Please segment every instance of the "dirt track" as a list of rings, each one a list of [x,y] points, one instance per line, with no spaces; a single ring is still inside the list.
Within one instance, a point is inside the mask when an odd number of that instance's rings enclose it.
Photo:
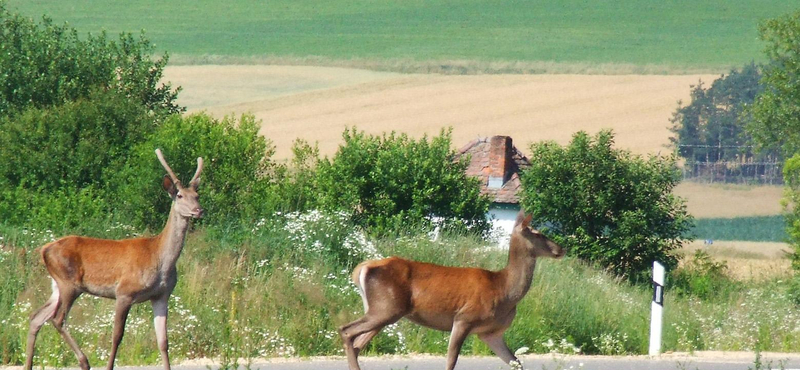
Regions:
[[[470,76],[406,75],[339,68],[280,66],[177,66],[166,68],[165,79],[184,87],[179,100],[192,111],[203,110],[218,116],[250,112],[263,122],[261,132],[277,146],[276,159],[289,158],[292,140],[299,138],[318,143],[323,156],[335,153],[345,126],[354,126],[371,133],[399,131],[418,137],[424,134],[437,135],[441,128],[452,126],[454,146],[458,147],[477,137],[501,134],[512,136],[517,146],[526,153],[531,142],[550,139],[565,144],[577,130],[594,133],[603,128],[614,128],[618,146],[639,153],[668,152],[670,118],[680,100],[688,100],[690,87],[701,79],[709,83],[716,75],[652,76],[629,75],[619,76],[579,75],[488,75]]]

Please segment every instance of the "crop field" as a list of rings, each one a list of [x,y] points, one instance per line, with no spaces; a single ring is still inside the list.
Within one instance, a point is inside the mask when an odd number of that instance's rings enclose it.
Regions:
[[[643,2],[630,0],[609,2],[561,1],[509,1],[467,0],[454,3],[442,0],[422,1],[360,0],[356,1],[302,2],[292,0],[219,2],[209,0],[187,1],[135,2],[120,0],[89,3],[77,0],[8,0],[7,7],[37,18],[46,13],[58,22],[66,21],[81,31],[97,33],[104,29],[111,34],[144,30],[160,51],[168,51],[188,63],[204,63],[210,56],[243,57],[264,60],[283,58],[300,63],[321,63],[345,60],[364,65],[372,63],[388,67],[402,60],[411,65],[418,62],[479,61],[552,62],[550,70],[563,70],[565,66],[624,65],[630,73],[651,65],[650,73],[684,72],[694,70],[719,71],[763,58],[757,32],[758,21],[792,11],[796,3],[780,0]]]
[[[276,159],[287,159],[291,154],[291,144],[297,137],[318,144],[322,155],[335,154],[345,128],[354,126],[373,134],[392,131],[404,132],[414,137],[437,135],[442,128],[453,127],[453,142],[457,149],[475,138],[502,134],[511,136],[516,146],[526,153],[530,143],[551,139],[565,145],[577,130],[586,130],[593,134],[604,127],[615,130],[618,145],[639,154],[669,153],[669,119],[679,100],[688,99],[691,85],[702,81],[712,81],[716,75],[651,76],[524,75],[443,76],[439,75],[383,73],[341,68],[284,66],[178,66],[166,68],[165,79],[183,87],[179,102],[193,111],[205,110],[217,116],[232,114],[253,113],[262,123],[261,133],[276,145]]]

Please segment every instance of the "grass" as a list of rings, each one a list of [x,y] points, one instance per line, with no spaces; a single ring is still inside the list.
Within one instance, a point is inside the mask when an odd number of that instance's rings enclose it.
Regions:
[[[709,240],[726,240],[749,241],[776,242],[785,242],[788,238],[786,231],[786,224],[783,216],[776,215],[774,216],[740,217],[730,218],[701,218],[695,220],[696,225],[692,232],[698,239]]]
[[[206,0],[135,3],[119,0],[91,3],[75,0],[7,0],[8,8],[36,18],[46,13],[58,22],[68,22],[82,32],[107,31],[111,34],[144,30],[160,51],[167,51],[189,61],[218,56],[301,59],[312,56],[320,60],[366,60],[386,66],[402,61],[432,61],[439,64],[461,61],[549,62],[568,65],[618,65],[659,66],[655,70],[678,71],[705,69],[720,71],[755,60],[762,60],[762,44],[758,41],[757,26],[759,22],[794,10],[795,6],[787,1],[680,1],[654,2],[632,1],[602,2],[568,1],[546,2],[467,0],[454,4],[443,0],[298,2],[290,0],[221,2]]]
[[[494,270],[505,265],[506,252],[484,247],[484,242],[468,236],[448,235],[434,242],[422,234],[373,241],[345,222],[341,216],[310,213],[281,215],[244,229],[200,229],[191,234],[178,265],[180,280],[170,303],[169,335],[172,360],[206,357],[219,359],[342,355],[342,348],[335,328],[362,315],[362,303],[348,276],[353,265],[361,260],[381,255],[397,255],[449,265],[483,266]],[[547,352],[601,354],[646,353],[651,288],[631,286],[575,259],[541,260],[531,290],[519,306],[517,318],[506,336],[510,348],[530,347],[533,352]],[[666,292],[664,351],[725,350],[752,350],[800,352],[800,309],[789,301],[784,281],[772,280],[739,282],[731,293],[712,301]],[[49,283],[34,248],[52,237],[50,233],[30,230],[25,233],[0,226],[1,262],[11,272],[0,277],[0,364],[20,364],[23,360],[28,313],[43,303],[49,294]],[[102,364],[108,355],[114,304],[111,300],[81,297],[70,317],[69,328],[95,365]],[[370,354],[399,353],[446,353],[448,334],[419,327],[402,320],[377,336],[366,352]],[[157,364],[159,360],[154,339],[149,305],[143,303],[132,310],[119,356],[118,365]],[[75,358],[49,325],[40,332],[36,363],[51,366],[75,366]],[[464,345],[464,354],[491,355],[489,348],[473,337]]]

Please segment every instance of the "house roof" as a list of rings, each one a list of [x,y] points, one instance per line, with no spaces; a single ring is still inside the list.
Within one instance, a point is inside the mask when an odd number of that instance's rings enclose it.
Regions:
[[[469,155],[470,160],[466,173],[471,176],[478,177],[481,181],[481,193],[489,195],[494,203],[519,204],[518,192],[521,187],[520,172],[530,166],[530,162],[512,143],[512,139],[507,136],[494,136],[475,139],[467,144],[458,151],[458,156]]]

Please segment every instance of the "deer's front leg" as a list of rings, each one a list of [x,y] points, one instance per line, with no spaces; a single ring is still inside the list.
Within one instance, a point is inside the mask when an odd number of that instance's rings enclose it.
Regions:
[[[521,367],[521,363],[517,357],[513,354],[504,341],[503,336],[503,331],[489,334],[480,334],[479,337],[483,342],[487,344],[492,351],[504,362],[507,364],[517,363]]]
[[[151,300],[154,317],[154,327],[156,335],[157,344],[161,354],[163,364],[165,370],[170,370],[170,365],[168,351],[167,324],[168,308],[168,303],[169,295],[164,296]]]
[[[463,343],[469,334],[470,328],[468,324],[462,322],[456,321],[453,326],[450,337],[447,355],[447,363],[446,370],[453,370],[456,364]]]
[[[133,302],[133,298],[126,296],[117,296],[115,310],[115,320],[113,330],[112,343],[112,347],[107,368],[109,370],[113,370],[115,360],[118,347],[123,337],[126,320]]]

